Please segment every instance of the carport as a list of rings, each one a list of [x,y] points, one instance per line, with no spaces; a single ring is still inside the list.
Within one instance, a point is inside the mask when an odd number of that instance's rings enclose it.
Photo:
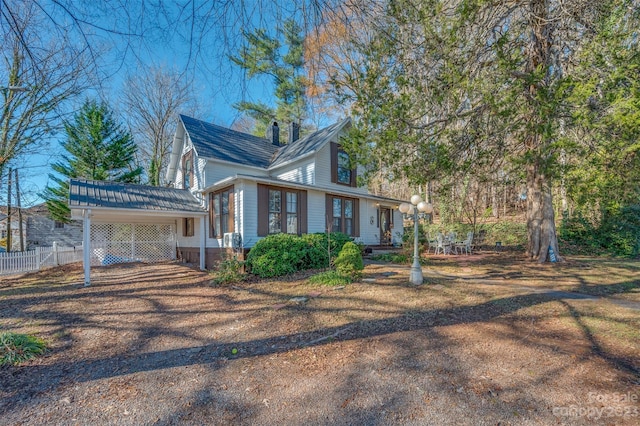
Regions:
[[[174,188],[81,179],[70,179],[69,205],[73,219],[83,219],[83,261],[85,286],[90,286],[92,266],[138,261],[145,262],[155,262],[176,259],[177,230],[179,221],[194,219],[192,223],[199,222],[199,235],[205,235],[206,211],[201,202],[187,190]],[[200,237],[200,268],[205,270],[205,239]]]

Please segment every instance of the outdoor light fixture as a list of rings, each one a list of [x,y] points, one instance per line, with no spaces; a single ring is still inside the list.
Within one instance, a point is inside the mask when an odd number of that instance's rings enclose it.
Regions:
[[[414,258],[410,273],[410,280],[412,284],[419,285],[423,283],[423,278],[422,269],[419,260],[419,251],[418,247],[419,243],[418,238],[418,221],[419,213],[431,214],[433,211],[433,207],[430,203],[423,201],[419,194],[411,196],[410,203],[404,203],[400,204],[399,211],[404,214],[413,215],[414,223]]]

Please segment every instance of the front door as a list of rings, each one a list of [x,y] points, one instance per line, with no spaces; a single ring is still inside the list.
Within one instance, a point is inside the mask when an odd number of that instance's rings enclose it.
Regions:
[[[385,246],[391,245],[392,241],[391,234],[391,209],[387,208],[380,208],[380,216],[379,220],[380,226],[380,245]]]

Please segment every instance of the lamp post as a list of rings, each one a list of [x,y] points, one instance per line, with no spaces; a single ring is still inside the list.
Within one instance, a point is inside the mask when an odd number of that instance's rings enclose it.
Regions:
[[[412,284],[419,285],[423,283],[423,277],[422,270],[419,259],[419,252],[418,245],[419,247],[418,235],[419,231],[418,226],[418,216],[419,212],[428,214],[432,213],[433,209],[432,205],[422,200],[421,196],[416,194],[412,196],[410,200],[411,204],[407,203],[402,203],[399,207],[400,212],[406,214],[413,215],[414,223],[414,257],[410,272],[410,280]]]

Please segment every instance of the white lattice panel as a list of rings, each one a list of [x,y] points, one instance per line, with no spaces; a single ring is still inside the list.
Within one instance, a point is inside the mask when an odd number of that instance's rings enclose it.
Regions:
[[[174,260],[176,256],[176,238],[174,225],[168,224],[132,224],[111,223],[107,224],[91,224],[91,265],[108,265],[118,263],[134,262],[138,261],[150,263],[167,260]]]

